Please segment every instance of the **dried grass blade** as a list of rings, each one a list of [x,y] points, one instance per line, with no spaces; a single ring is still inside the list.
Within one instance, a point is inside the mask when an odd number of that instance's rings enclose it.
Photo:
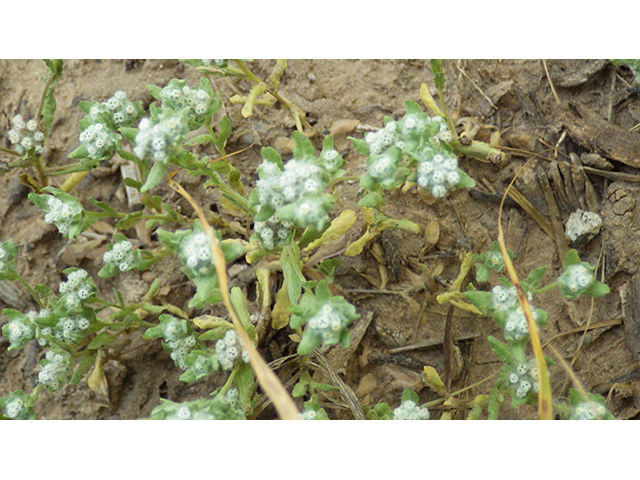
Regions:
[[[178,171],[167,174],[166,182],[172,189],[187,199],[197,213],[203,228],[210,240],[216,269],[224,301],[233,323],[249,356],[251,365],[261,386],[267,395],[272,401],[281,419],[295,420],[300,418],[300,414],[293,400],[278,378],[269,367],[253,345],[234,309],[229,294],[228,281],[226,271],[226,264],[223,253],[214,234],[214,230],[208,223],[201,209],[187,192],[178,184],[171,179]]]

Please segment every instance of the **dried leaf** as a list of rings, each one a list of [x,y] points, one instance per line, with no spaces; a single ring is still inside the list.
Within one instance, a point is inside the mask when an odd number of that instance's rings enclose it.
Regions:
[[[289,320],[291,313],[288,308],[290,304],[290,301],[285,282],[276,295],[276,302],[272,311],[272,327],[275,331],[283,328],[289,324]]]
[[[360,124],[359,120],[354,120],[342,119],[334,122],[331,126],[329,130],[329,134],[334,136],[341,134],[346,134],[351,132]]]
[[[108,397],[108,386],[105,374],[102,367],[103,363],[103,358],[101,354],[99,354],[94,365],[93,371],[87,381],[89,388],[98,394],[103,396]]]
[[[424,253],[437,244],[440,234],[440,229],[439,224],[436,220],[431,220],[425,229],[425,233],[424,235],[426,243]]]

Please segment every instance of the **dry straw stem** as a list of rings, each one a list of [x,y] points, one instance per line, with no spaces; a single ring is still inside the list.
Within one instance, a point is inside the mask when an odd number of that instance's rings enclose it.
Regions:
[[[167,174],[166,183],[175,191],[187,199],[197,213],[203,228],[210,240],[216,269],[219,279],[220,286],[224,301],[233,323],[250,358],[250,363],[256,374],[257,379],[264,391],[272,401],[281,419],[288,420],[295,420],[300,418],[300,414],[293,400],[278,378],[269,367],[253,345],[236,313],[229,296],[228,281],[226,271],[226,264],[223,253],[219,246],[212,227],[208,223],[202,211],[189,194],[178,184],[171,179],[179,170]]]
[[[539,395],[538,414],[540,419],[547,420],[553,419],[552,404],[552,398],[549,377],[545,358],[542,349],[538,332],[537,326],[533,318],[531,308],[526,295],[521,286],[514,268],[506,249],[501,221],[501,216],[505,199],[507,194],[515,181],[519,172],[514,177],[504,194],[500,206],[498,220],[498,240],[501,251],[509,277],[513,285],[515,286],[520,304],[526,319],[531,341],[533,348],[539,375],[540,390]]]

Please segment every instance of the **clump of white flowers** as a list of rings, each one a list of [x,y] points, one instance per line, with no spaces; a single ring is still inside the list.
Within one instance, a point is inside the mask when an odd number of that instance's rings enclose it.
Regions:
[[[536,395],[539,391],[538,369],[535,358],[533,358],[527,362],[518,364],[509,372],[508,377],[509,384],[513,390],[515,397],[522,400],[532,393]]]
[[[70,228],[70,221],[82,212],[82,206],[76,203],[66,202],[50,195],[48,202],[49,211],[45,215],[44,219],[46,223],[54,223],[62,235],[68,235]]]
[[[42,368],[38,375],[37,382],[45,386],[51,391],[59,390],[66,383],[70,380],[72,373],[73,356],[70,353],[63,351],[50,350],[46,352],[45,357],[41,362]]]
[[[187,356],[198,345],[197,335],[187,320],[183,319],[178,319],[170,315],[164,314],[160,316],[160,324],[155,327],[148,328],[144,335],[144,338],[154,338],[163,337],[164,341],[162,344],[164,350],[169,354],[175,365],[185,370],[189,368],[185,360]]]
[[[6,417],[12,420],[21,420],[34,419],[35,415],[32,406],[33,400],[21,390],[17,390],[5,397],[0,398],[0,408],[4,408],[5,414]]]
[[[24,347],[30,340],[35,339],[37,327],[34,322],[32,316],[28,314],[24,315],[17,311],[10,309],[4,309],[3,311],[4,315],[8,317],[9,321],[3,325],[2,330],[3,335],[9,339],[10,343],[9,350],[18,349]]]
[[[599,418],[601,419],[606,415],[607,411],[606,407],[596,402],[591,401],[589,402],[584,402],[579,404],[574,407],[570,419],[575,420],[595,420]]]
[[[43,149],[44,133],[38,130],[38,122],[34,119],[25,122],[22,116],[18,114],[11,119],[13,129],[9,130],[8,135],[9,141],[14,145],[13,149],[21,155],[25,155],[31,148],[36,155],[42,155]]]
[[[236,331],[234,330],[228,330],[223,338],[217,341],[215,345],[215,350],[218,356],[218,362],[224,370],[232,370],[236,362],[241,361],[245,363],[249,363],[249,358],[248,354],[243,347]]]
[[[407,399],[402,402],[400,406],[394,410],[393,415],[393,420],[428,420],[430,416],[429,408],[423,407],[419,407],[414,400]]]
[[[240,394],[237,387],[232,387],[221,395],[217,395],[211,399],[201,399],[191,402],[175,403],[162,398],[162,404],[153,410],[150,419],[163,420],[237,420],[246,419],[242,405],[240,401]]]
[[[562,275],[558,278],[558,282],[565,297],[572,298],[576,298],[589,289],[595,280],[594,267],[592,267],[585,262],[582,263],[571,265],[566,268]]]
[[[458,167],[458,160],[448,144],[453,138],[445,120],[439,116],[431,117],[423,113],[416,102],[405,102],[407,113],[403,118],[397,121],[386,116],[384,127],[374,132],[367,133],[363,140],[351,139],[356,149],[367,156],[367,172],[361,179],[361,186],[368,189],[394,189],[408,180],[416,183],[425,190],[429,191],[437,198],[444,197],[451,187],[471,187],[476,183]]]
[[[59,284],[59,292],[61,295],[61,302],[69,312],[76,310],[95,293],[96,289],[95,285],[84,269],[69,269],[64,271],[68,274],[67,281]]]
[[[39,208],[44,212],[44,221],[55,225],[60,233],[68,238],[72,238],[79,234],[83,230],[84,210],[79,200],[75,197],[66,193],[59,189],[49,186],[41,189],[42,192],[50,193],[53,195],[29,193],[28,198]]]
[[[159,96],[163,104],[175,111],[180,111],[187,108],[187,114],[197,122],[201,122],[205,116],[212,115],[217,109],[214,100],[216,99],[204,88],[191,87],[187,85],[185,80],[173,79],[165,87],[160,90]]]
[[[294,328],[307,324],[298,348],[298,354],[304,355],[309,353],[320,345],[324,346],[339,343],[346,349],[349,345],[349,334],[347,326],[359,317],[354,306],[350,304],[341,296],[333,296],[325,279],[316,284],[315,293],[306,292],[299,305],[290,305],[290,311],[294,314],[289,324]]]
[[[144,111],[139,102],[135,103],[131,102],[124,91],[118,90],[113,96],[103,103],[84,101],[80,103],[81,110],[85,112],[85,117],[80,120],[81,133],[79,137],[80,146],[70,154],[70,158],[89,159],[87,165],[94,165],[97,161],[109,159],[114,153],[118,147],[121,136],[116,132],[119,128],[133,125],[135,121],[143,115]]]
[[[262,244],[265,249],[270,250],[283,247],[293,231],[294,224],[291,222],[283,221],[273,215],[268,219],[261,222],[255,222],[254,227],[254,231],[259,237]]]
[[[178,114],[174,114],[165,118],[153,120],[147,117],[143,118],[139,123],[138,128],[138,132],[135,138],[134,154],[140,159],[149,158],[155,162],[164,163],[168,162],[172,149],[176,147],[182,140],[188,129],[183,115]]]
[[[81,144],[86,150],[87,156],[96,159],[100,159],[106,157],[110,157],[115,149],[119,136],[104,123],[98,123],[89,124],[80,134],[80,140]],[[98,111],[100,109],[96,106],[94,110]]]
[[[132,245],[130,241],[125,239],[113,244],[112,248],[104,253],[103,260],[105,264],[109,264],[116,268],[121,272],[127,271],[135,267],[137,263],[137,259]]]

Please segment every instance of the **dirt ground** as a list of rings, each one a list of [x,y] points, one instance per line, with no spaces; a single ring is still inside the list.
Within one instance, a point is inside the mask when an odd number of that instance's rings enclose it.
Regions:
[[[550,321],[541,331],[547,355],[556,350],[571,366],[587,390],[607,396],[609,409],[619,419],[635,418],[640,411],[639,381],[640,323],[635,305],[639,250],[640,217],[636,212],[640,136],[628,130],[640,122],[640,101],[630,72],[599,61],[547,61],[548,75],[541,60],[450,60],[443,62],[447,82],[445,100],[450,111],[482,126],[476,138],[487,142],[491,133],[499,130],[508,161],[500,165],[462,158],[459,165],[476,180],[476,188],[451,191],[443,201],[413,191],[388,193],[384,212],[394,218],[406,218],[422,226],[420,235],[388,230],[378,241],[384,254],[381,264],[368,248],[362,255],[344,260],[334,280],[362,316],[352,327],[353,346],[346,355],[328,354],[335,370],[364,406],[386,401],[395,408],[405,387],[418,391],[421,403],[439,398],[422,381],[422,366],[430,365],[443,375],[445,357],[442,346],[447,308],[436,301],[458,275],[461,253],[485,251],[497,237],[498,201],[516,172],[529,160],[515,184],[552,229],[547,232],[521,206],[509,202],[502,214],[506,245],[514,252],[514,264],[521,279],[538,266],[549,266],[543,284],[551,282],[561,272],[567,241],[559,230],[576,208],[595,211],[603,217],[602,233],[578,249],[582,260],[603,266],[611,294],[602,298],[567,301],[555,290],[536,296],[535,305],[546,310]],[[364,157],[355,151],[346,136],[362,137],[368,126],[380,128],[384,116],[403,117],[405,100],[419,100],[420,85],[425,82],[436,94],[427,60],[291,60],[281,80],[280,92],[304,111],[317,134],[312,140],[319,151],[325,133],[335,132],[339,121],[358,120],[360,127],[354,131],[339,131],[334,136],[337,150],[346,152],[347,176],[364,173]],[[29,284],[42,283],[57,291],[62,270],[71,266],[84,268],[92,275],[103,298],[112,298],[112,286],[124,293],[126,302],[138,302],[156,276],[160,279],[162,299],[196,316],[204,313],[225,315],[220,305],[196,311],[186,306],[196,289],[181,272],[178,258],[168,258],[147,272],[134,271],[102,281],[97,275],[109,236],[92,231],[71,241],[61,236],[28,199],[15,170],[0,175],[0,240],[12,239],[22,248],[16,264]],[[134,419],[147,417],[163,398],[178,402],[202,398],[224,382],[225,373],[214,374],[190,385],[177,380],[181,373],[157,341],[143,341],[138,330],[121,339],[109,349],[105,370],[109,390],[97,394],[83,382],[40,396],[35,417],[50,419]],[[56,90],[56,119],[44,153],[47,165],[68,164],[67,155],[78,146],[80,100],[106,101],[119,88],[146,107],[154,100],[144,85],[164,86],[174,76],[197,86],[201,73],[178,60],[69,60]],[[227,100],[235,93],[248,94],[249,84],[244,81],[216,79],[233,128],[226,151],[245,150],[229,160],[243,172],[246,187],[254,186],[262,146],[273,146],[287,158],[295,122],[286,107],[261,107],[255,115],[243,119],[240,106]],[[453,340],[459,352],[450,390],[455,391],[486,379],[503,366],[488,346],[487,335],[502,339],[502,332],[489,317],[454,310],[452,322]],[[11,117],[20,112],[27,119],[37,111],[46,70],[42,61],[0,60],[0,137],[6,137]],[[18,388],[28,392],[33,388],[43,353],[34,341],[21,350],[8,352],[9,340],[0,337],[0,397]],[[110,160],[91,172],[73,192],[90,209],[89,198],[99,199],[124,212],[128,207],[119,169]],[[288,328],[277,331],[267,328],[258,344],[268,362],[296,352]],[[203,179],[180,173],[176,179],[203,205],[230,221],[235,218],[221,206],[218,192],[200,187]],[[359,222],[352,230],[352,240],[359,236],[362,223],[357,201],[358,182],[341,182],[337,188],[338,201],[331,216],[349,207],[358,213]],[[0,307],[26,311],[35,307],[25,291],[0,290]],[[195,214],[187,202],[161,183],[154,191],[183,215]],[[554,398],[566,398],[571,384],[561,367],[550,367]],[[503,403],[499,418],[535,419],[536,407],[525,406],[512,409]],[[140,246],[153,249],[159,242],[153,231],[147,236],[133,229],[123,232]],[[489,393],[495,380],[491,379],[459,395],[461,403]],[[436,246],[426,251],[425,226],[437,221],[440,233]],[[275,62],[264,60],[249,63],[259,78],[267,78]],[[295,361],[278,371],[285,383],[300,370]],[[330,418],[352,418],[349,410],[326,404]],[[247,268],[243,260],[232,266],[231,277]],[[255,281],[245,285],[249,300],[255,299]],[[495,274],[478,288],[487,289],[498,282]],[[273,408],[266,408],[257,418],[275,418]],[[393,349],[431,342],[430,348]],[[459,407],[453,418],[465,418],[468,410]],[[439,418],[443,407],[433,407],[432,418]],[[85,249],[82,242],[104,239]],[[387,273],[387,285],[381,285],[382,271]],[[58,186],[65,179],[57,177],[51,182]],[[214,153],[208,145],[200,153]]]

